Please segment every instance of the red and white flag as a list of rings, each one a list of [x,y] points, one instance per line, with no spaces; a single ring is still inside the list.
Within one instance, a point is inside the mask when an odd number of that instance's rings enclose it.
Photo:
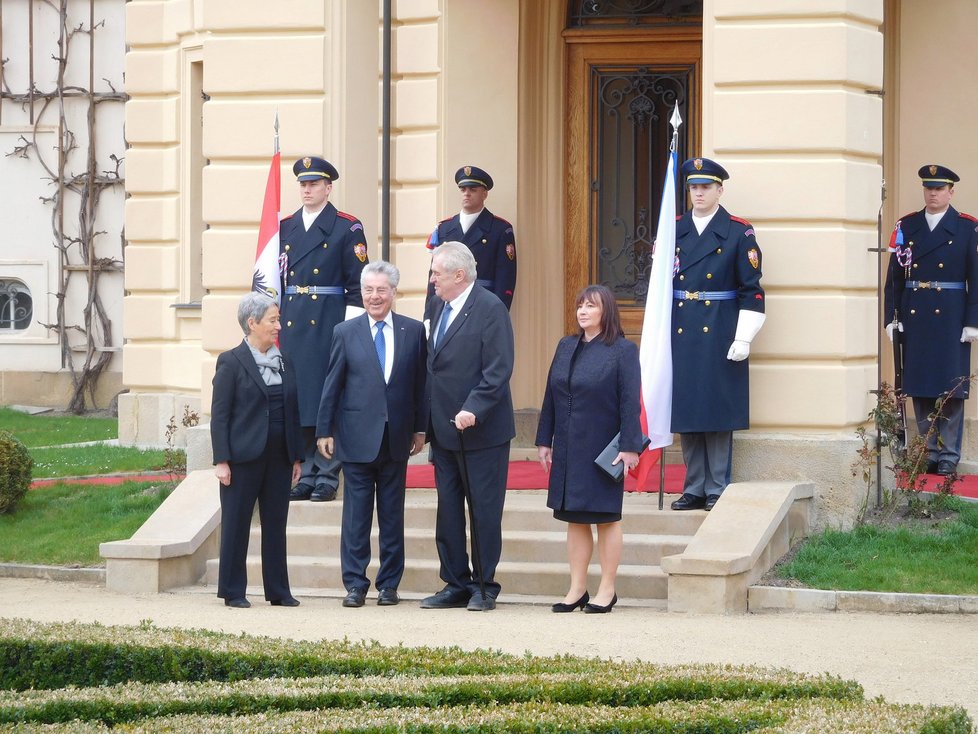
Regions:
[[[673,434],[671,428],[673,367],[671,349],[671,324],[676,237],[676,185],[677,153],[673,149],[669,157],[658,221],[640,347],[640,358],[642,382],[642,429],[651,440],[650,449],[641,455],[639,465],[634,471],[637,491],[652,491],[647,480],[663,452],[654,450],[673,444]]]
[[[281,300],[281,276],[279,260],[279,228],[281,204],[280,199],[281,181],[280,155],[277,134],[274,152],[267,180],[263,203],[254,269],[252,290],[268,295],[279,304]]]

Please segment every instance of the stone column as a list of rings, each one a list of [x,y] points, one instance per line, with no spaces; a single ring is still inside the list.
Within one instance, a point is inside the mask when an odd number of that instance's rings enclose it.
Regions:
[[[730,212],[752,221],[762,250],[768,321],[751,349],[751,432],[736,435],[734,480],[754,479],[773,480],[808,479],[816,483],[815,525],[850,522],[867,491],[850,469],[859,445],[854,430],[865,423],[876,384],[877,302],[876,298],[877,256],[868,250],[877,246],[876,219],[880,204],[882,137],[882,102],[872,91],[880,89],[883,69],[882,0],[802,0],[786,3],[770,0],[706,0],[704,7],[703,155],[719,159],[732,175],[722,202]]]

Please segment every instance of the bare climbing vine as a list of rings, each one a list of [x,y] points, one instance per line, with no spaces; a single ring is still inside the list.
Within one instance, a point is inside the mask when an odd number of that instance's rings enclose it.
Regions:
[[[98,170],[96,154],[96,111],[99,105],[125,102],[128,95],[117,90],[108,79],[102,79],[109,91],[96,91],[94,73],[95,39],[97,31],[104,27],[104,20],[94,21],[94,0],[89,0],[89,20],[69,28],[68,11],[69,0],[41,0],[60,16],[57,46],[52,57],[57,63],[57,78],[53,89],[41,89],[32,75],[27,90],[15,92],[11,90],[4,72],[8,59],[0,58],[0,105],[7,100],[31,112],[32,134],[20,136],[19,143],[5,155],[37,160],[43,170],[43,177],[54,185],[54,194],[40,199],[52,207],[53,245],[59,252],[59,267],[56,320],[44,326],[58,334],[62,366],[70,370],[73,390],[67,409],[78,414],[94,403],[99,379],[110,363],[113,352],[111,322],[102,300],[100,282],[104,274],[123,271],[123,260],[99,256],[97,245],[99,238],[107,233],[96,229],[97,214],[102,193],[125,183],[119,169],[124,159],[115,154],[107,156],[115,166],[110,170]],[[89,72],[87,88],[66,83],[70,47],[77,39],[88,39]],[[87,104],[87,140],[80,143],[78,134],[69,127],[66,103],[71,98]],[[78,279],[84,280],[85,298],[81,313],[66,313],[68,287]],[[57,124],[58,143],[53,152],[43,150],[38,144],[38,132],[43,126],[48,129]],[[68,195],[77,197],[77,223],[73,226],[66,221]],[[83,171],[71,171],[69,162],[83,157],[85,162]],[[69,337],[78,333],[84,338],[81,344]],[[31,54],[35,50],[31,31]]]

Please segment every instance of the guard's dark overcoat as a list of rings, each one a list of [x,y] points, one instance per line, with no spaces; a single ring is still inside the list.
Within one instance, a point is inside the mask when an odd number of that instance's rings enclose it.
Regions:
[[[455,241],[464,243],[472,252],[477,264],[477,284],[495,294],[510,310],[516,285],[517,269],[515,237],[512,224],[506,220],[493,215],[488,209],[484,209],[463,235],[459,214],[441,221],[429,239],[427,247],[434,251],[440,243]],[[433,288],[429,286],[429,305],[426,309],[424,317],[430,319],[431,299],[433,295]]]
[[[616,482],[594,464],[594,460],[620,431],[619,447],[623,451],[641,452],[642,438],[640,421],[641,379],[638,350],[635,344],[622,337],[609,346],[599,339],[583,345],[571,371],[571,359],[581,337],[569,336],[559,341],[551,367],[540,415],[535,445],[552,446],[552,463],[549,481],[548,508],[572,511],[618,513],[622,511],[623,483]]]
[[[884,294],[884,323],[891,322],[895,314],[904,327],[904,358],[903,391],[910,396],[935,398],[953,389],[955,398],[968,398],[969,390],[970,358],[971,344],[959,341],[964,326],[978,326],[978,221],[950,206],[933,231],[929,230],[923,210],[905,216],[899,222],[906,250],[910,256],[909,277],[894,253],[890,260]],[[933,281],[963,283],[967,289],[929,288]],[[908,280],[928,286],[906,287]]]
[[[333,327],[344,320],[346,305],[363,307],[360,291],[360,274],[367,261],[367,248],[362,224],[354,217],[338,210],[329,202],[306,232],[301,209],[280,223],[280,250],[287,258],[281,307],[282,330],[280,334],[280,349],[295,367],[298,381],[301,426],[315,427],[325,376],[328,367]],[[287,294],[287,286],[303,288],[310,286],[339,286],[345,289],[345,295]]]
[[[673,391],[672,430],[677,433],[721,432],[749,428],[749,407],[748,360],[736,362],[727,359],[726,355],[734,339],[740,310],[764,312],[764,293],[761,287],[761,254],[750,222],[730,215],[721,205],[702,234],[698,234],[689,211],[677,220],[676,244],[677,264],[673,281],[674,289],[692,292],[715,291],[736,291],[736,297],[730,300],[673,300],[672,331]]]

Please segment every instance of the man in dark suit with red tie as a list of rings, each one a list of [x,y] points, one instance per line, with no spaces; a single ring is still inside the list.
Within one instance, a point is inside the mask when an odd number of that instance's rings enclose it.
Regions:
[[[380,566],[375,583],[380,606],[398,604],[397,588],[404,570],[404,508],[407,459],[423,448],[427,416],[424,409],[426,369],[426,343],[422,322],[392,313],[400,273],[392,264],[382,261],[368,264],[361,273],[361,292],[366,313],[336,326],[318,414],[317,445],[324,457],[341,461],[345,478],[340,552],[343,582],[347,592],[344,607],[362,607],[370,584],[366,571],[371,556],[370,539],[375,495],[380,539]]]
[[[494,610],[500,586],[493,577],[501,554],[501,522],[506,489],[510,442],[516,434],[510,383],[514,362],[514,337],[508,311],[500,299],[476,283],[476,263],[470,250],[461,242],[442,243],[433,256],[431,278],[436,296],[428,352],[428,386],[429,414],[428,433],[431,443],[438,500],[436,520],[436,542],[445,589],[423,600],[420,607],[430,609],[465,607],[472,611]],[[464,460],[470,480],[473,553],[480,553],[471,570],[467,552],[465,498],[461,469]]]

